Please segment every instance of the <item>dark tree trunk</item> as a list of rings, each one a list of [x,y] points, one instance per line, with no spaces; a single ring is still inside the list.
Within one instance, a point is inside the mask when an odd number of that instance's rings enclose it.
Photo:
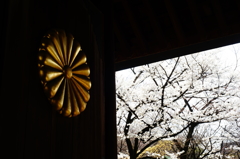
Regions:
[[[125,138],[127,139],[124,141],[126,141],[129,153],[130,159],[136,159],[137,158],[139,154],[137,153],[138,149],[138,147],[139,139],[137,138],[134,139],[134,146],[132,146],[132,143],[130,139],[129,138]]]
[[[190,125],[186,140],[184,146],[182,150],[184,151],[184,153],[180,155],[180,159],[186,159],[189,157],[187,155],[189,148],[190,143],[192,139],[194,130],[199,123],[191,123],[191,127]]]

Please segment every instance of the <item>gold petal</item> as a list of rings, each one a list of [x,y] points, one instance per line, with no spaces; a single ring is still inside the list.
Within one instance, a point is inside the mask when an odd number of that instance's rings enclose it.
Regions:
[[[73,89],[75,94],[79,109],[80,109],[80,112],[83,112],[86,108],[87,102],[84,101],[83,96],[76,85],[74,82],[74,80],[71,80],[72,86]],[[88,100],[89,100],[90,96],[89,94]],[[86,93],[90,94],[88,92]]]
[[[43,66],[45,67],[41,67],[39,73],[40,76],[43,81],[46,82],[50,81],[62,75],[64,73],[61,71],[57,70],[50,67]]]
[[[72,80],[75,86],[82,97],[85,102],[88,102],[90,98],[89,92],[85,89],[84,89],[80,83],[76,80],[73,78],[72,79]]]
[[[73,63],[75,60],[75,59],[78,55],[81,50],[81,46],[80,45],[77,41],[74,41],[72,51],[70,60],[69,65],[71,67]]]
[[[71,102],[72,106],[71,104],[72,108],[72,116],[76,116],[80,114],[79,107],[80,106],[77,101],[78,95],[80,93],[76,93],[74,90],[74,87],[72,81],[73,80],[69,80],[69,85],[71,96]]]
[[[89,78],[85,76],[77,75],[73,75],[72,77],[80,83],[78,84],[80,84],[87,90],[89,90],[91,87],[91,82]]]
[[[52,33],[54,35],[49,38],[53,43],[57,51],[57,53],[61,60],[64,66],[65,65],[66,65],[63,54],[63,51],[61,47],[61,43],[59,38],[59,34],[57,31]]]
[[[71,114],[71,110],[72,112],[71,107],[71,103],[72,105],[71,101],[71,97],[69,85],[69,81],[67,79],[66,81],[66,91],[64,101],[62,110],[62,114],[65,116],[70,116]]]
[[[68,54],[67,61],[67,65],[70,65],[70,62],[72,50],[74,38],[71,34],[68,34],[67,37],[67,56]]]
[[[57,92],[64,78],[65,77],[61,76],[47,83],[44,88],[45,92],[48,97],[49,98],[53,98]]]
[[[39,58],[40,65],[46,65],[59,70],[62,70],[62,68],[56,60],[50,55],[44,51],[45,52],[41,51],[39,53],[38,59]]]
[[[53,104],[55,106],[56,110],[61,110],[63,106],[65,94],[66,83],[66,79],[64,79],[64,80],[61,84],[55,96],[51,99],[50,100],[51,104]]]
[[[86,63],[86,59],[87,61],[86,56],[83,52],[80,52],[73,63],[71,67],[73,69],[74,69],[79,66],[85,63]]]
[[[60,41],[61,41],[60,46],[61,44],[61,48],[63,55],[65,63],[66,66],[67,64],[67,38],[65,32],[63,30],[60,30],[58,31],[59,35],[58,33],[59,37]]]
[[[78,102],[78,107],[80,108],[80,112],[83,112],[86,108],[87,103],[84,101],[82,96],[76,86],[72,80],[73,88],[73,89],[75,93],[77,102]],[[90,97],[91,96],[89,96],[88,101]]]
[[[64,67],[64,63],[63,62],[60,58],[56,49],[55,48],[53,43],[48,39],[44,38],[42,41],[42,45],[45,45],[42,47],[47,48],[44,50],[47,50],[46,53],[49,53],[57,62],[61,67]]]
[[[90,70],[87,64],[82,64],[84,65],[81,65],[73,70],[73,72],[72,70],[73,74],[81,75],[85,76],[89,76],[90,74]]]
[[[78,107],[80,107],[80,111],[83,112],[86,108],[87,103],[82,100],[82,98],[77,99],[82,101],[78,101],[82,104]]]

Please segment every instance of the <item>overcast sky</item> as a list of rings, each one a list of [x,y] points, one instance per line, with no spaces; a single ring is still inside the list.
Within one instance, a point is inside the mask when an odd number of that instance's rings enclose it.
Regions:
[[[222,63],[223,67],[231,64],[233,68],[237,67],[237,65],[240,65],[240,43],[235,44],[222,47],[209,50],[203,52],[217,52],[218,56],[220,57],[221,61],[218,61]],[[135,77],[130,69],[124,69],[126,70],[121,70],[116,72],[116,82],[118,79],[118,77],[122,77],[120,78],[124,81],[120,81],[125,83],[123,84],[131,83]],[[240,67],[238,68],[239,70],[240,68]],[[142,66],[137,66],[140,67]],[[137,67],[136,68],[137,70]]]

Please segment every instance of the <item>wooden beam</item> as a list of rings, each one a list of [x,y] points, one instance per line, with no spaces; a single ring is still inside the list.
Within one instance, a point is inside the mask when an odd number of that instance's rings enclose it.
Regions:
[[[163,42],[165,43],[169,43],[164,41],[166,41],[166,39],[163,39],[163,36],[161,28],[159,22],[157,20],[156,15],[155,15],[151,6],[152,5],[150,5],[148,0],[143,0],[143,3],[145,7],[144,8],[145,14],[146,12],[149,18],[150,23],[153,29],[159,44],[161,46]]]
[[[223,14],[222,15],[221,7],[218,0],[211,0],[212,6],[213,4],[213,8],[217,21],[218,21],[218,25],[220,29],[221,34],[223,35],[227,33],[226,25]]]
[[[240,10],[240,1],[239,0],[235,0],[235,1],[237,4],[238,9]]]
[[[121,52],[128,52],[129,50],[128,51],[127,46],[125,40],[125,39],[122,32],[121,31],[118,26],[116,21],[115,19],[113,23],[114,31],[118,39],[121,46]]]
[[[168,15],[169,15],[175,31],[176,32],[179,43],[180,44],[184,44],[185,42],[185,40],[183,32],[179,23],[178,20],[177,16],[171,3],[169,0],[164,0],[168,13]]]
[[[202,38],[200,39],[205,39],[206,37],[206,32],[205,30],[202,22],[199,15],[199,12],[197,11],[196,2],[192,0],[187,0],[188,5],[190,9],[191,14],[193,18],[195,26],[198,32],[198,36]]]
[[[138,25],[133,13],[130,8],[128,2],[125,0],[123,0],[122,3],[128,17],[128,19],[132,28],[133,28],[134,33],[136,36],[139,44],[138,48],[139,46],[141,51],[142,49],[144,53],[145,51],[146,53],[147,48],[146,47],[146,41],[145,41],[141,31]]]
[[[164,0],[166,7],[172,23],[178,39],[179,43],[180,44],[184,44],[185,42],[184,34],[178,21],[178,19],[174,9],[170,1],[171,0]]]

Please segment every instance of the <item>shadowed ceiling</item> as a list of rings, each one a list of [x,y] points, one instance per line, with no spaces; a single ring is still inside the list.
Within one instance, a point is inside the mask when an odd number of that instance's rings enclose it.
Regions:
[[[231,40],[221,44],[229,44],[238,41],[240,30],[240,0],[114,0],[114,19],[115,49],[115,61],[117,65],[127,61],[130,62],[134,59],[146,57],[163,53],[166,59],[175,56],[177,56],[170,53],[169,51],[198,44],[216,39],[237,35],[237,39]],[[158,59],[152,59],[153,62]],[[180,54],[188,54],[183,52]]]

